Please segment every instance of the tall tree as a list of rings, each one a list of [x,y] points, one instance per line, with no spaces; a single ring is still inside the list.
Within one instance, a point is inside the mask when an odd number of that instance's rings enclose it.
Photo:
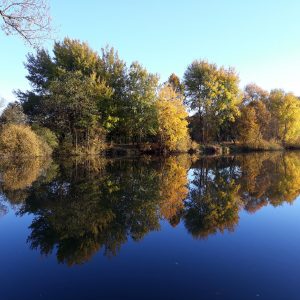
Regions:
[[[300,138],[300,101],[296,96],[291,93],[286,93],[281,90],[272,90],[269,97],[268,102],[268,106],[270,111],[272,115],[272,122],[273,132],[274,136],[280,140],[284,144],[299,142]]]
[[[239,126],[239,133],[240,139],[244,146],[256,149],[260,147],[261,145],[262,140],[262,136],[259,124],[256,113],[256,110],[251,106],[247,106],[242,108]]]
[[[230,125],[235,119],[238,114],[238,110],[237,106],[240,100],[238,87],[239,79],[236,73],[233,69],[218,68],[215,64],[211,64],[204,60],[196,61],[189,65],[184,75],[185,92],[186,102],[191,110],[196,112],[199,117],[199,126],[202,132],[201,142],[206,142],[210,140],[220,140],[222,132],[227,132]]]
[[[122,135],[126,135],[123,123],[127,113],[126,106],[127,96],[126,98],[127,88],[128,74],[128,70],[124,61],[119,58],[118,52],[113,49],[115,48],[109,48],[107,45],[102,51],[100,65],[100,74],[103,79],[112,90],[113,92],[111,97],[111,101],[107,103],[105,120],[104,127],[108,130],[109,138],[114,139]]]
[[[265,140],[269,140],[272,138],[271,131],[271,114],[266,105],[266,99],[262,100],[254,100],[247,105],[246,107],[249,109],[254,109],[255,116],[256,117],[252,120],[257,123],[260,133],[261,138]],[[246,110],[244,104],[241,108],[241,113],[242,111],[241,118],[243,124],[243,117],[245,116]],[[246,126],[244,130],[248,130]]]
[[[87,149],[89,153],[99,153],[103,148],[104,141],[103,136],[104,133],[101,127],[101,105],[103,101],[109,99],[111,92],[109,88],[104,84],[99,83],[91,78],[85,77],[80,73],[76,72],[67,72],[56,80],[52,82],[49,88],[49,94],[45,99],[44,103],[45,107],[45,120],[47,127],[58,133],[61,140],[71,138],[71,145],[74,146],[77,154],[78,146],[82,146]]]
[[[148,136],[155,136],[157,129],[157,117],[155,104],[156,100],[156,93],[158,85],[158,76],[150,73],[138,63],[134,62],[130,67],[128,75],[127,89],[127,95],[126,93],[127,100],[125,104],[124,127],[126,130],[126,135],[134,142],[140,142]]]
[[[184,106],[182,96],[177,92],[169,85],[165,85],[160,91],[156,105],[157,106],[158,120],[158,139],[162,149],[169,151],[184,151],[188,150],[189,146],[189,141],[188,124],[187,119],[188,115],[185,107]]]
[[[100,75],[99,70],[101,62],[98,53],[91,49],[87,43],[76,40],[66,38],[61,42],[56,42],[53,49],[54,55],[54,61],[57,73],[68,71],[69,72],[79,72],[85,76],[93,76],[99,79]]]
[[[103,145],[103,127],[107,118],[109,117],[107,111],[112,93],[112,89],[108,87],[101,73],[101,60],[98,54],[91,49],[88,45],[77,40],[64,39],[64,41],[55,43],[54,48],[54,58],[50,57],[49,53],[44,50],[39,50],[36,55],[29,55],[27,63],[25,65],[29,73],[27,77],[33,87],[33,91],[21,92],[17,93],[22,104],[25,112],[29,117],[31,123],[36,123],[40,125],[48,127],[56,133],[61,143],[69,142],[70,147],[84,146],[90,152],[93,145]]]

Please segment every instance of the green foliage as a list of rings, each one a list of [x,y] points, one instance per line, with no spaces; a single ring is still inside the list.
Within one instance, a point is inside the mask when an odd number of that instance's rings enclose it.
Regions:
[[[27,78],[31,84],[33,88],[35,93],[42,94],[47,88],[49,84],[49,81],[55,77],[56,71],[55,63],[52,60],[49,54],[46,50],[42,49],[41,50],[37,50],[36,55],[28,54],[27,59],[25,66],[28,72]],[[30,111],[28,106],[26,113]]]
[[[243,95],[239,89],[239,77],[234,69],[221,67],[203,60],[196,60],[190,64],[184,74],[183,83],[173,72],[165,85],[172,89],[176,95],[164,97],[158,94],[158,76],[150,73],[137,62],[132,63],[129,68],[113,48],[105,47],[100,54],[91,49],[87,43],[67,38],[60,42],[56,42],[53,51],[53,57],[45,50],[38,50],[35,55],[29,54],[25,65],[28,71],[27,77],[32,87],[32,91],[17,91],[25,116],[19,104],[11,104],[0,119],[2,124],[21,124],[25,122],[51,130],[57,138],[60,150],[73,154],[100,154],[105,148],[106,142],[125,144],[145,145],[150,149],[158,148],[168,151],[182,151],[190,148],[191,142],[186,130],[186,116],[193,141],[206,143],[241,142],[244,147],[258,149],[278,149],[282,146],[300,145],[300,114],[299,99],[292,94],[277,89],[269,93],[252,83],[245,87]],[[183,98],[191,114],[188,118],[182,103]],[[47,145],[52,144],[51,137],[46,134]],[[181,103],[173,99],[180,99]]]
[[[157,119],[155,103],[156,101],[156,92],[158,81],[158,76],[148,73],[139,63],[135,62],[130,66],[128,77],[127,103],[125,105],[125,109],[127,112],[124,117],[124,128],[126,128],[126,133],[131,140],[135,142],[140,142],[147,136],[155,135],[157,128]]]
[[[49,87],[50,95],[45,98],[44,104],[47,112],[51,110],[52,114],[47,116],[47,126],[57,133],[61,141],[70,136],[72,140],[72,145],[77,153],[77,146],[86,148],[88,152],[95,153],[100,152],[104,141],[104,132],[100,124],[101,116],[99,110],[102,101],[105,101],[110,95],[110,91],[105,84],[98,83],[91,78],[82,76],[80,72],[67,72],[51,83]]]
[[[84,152],[96,154],[103,150],[103,146],[105,142],[105,132],[102,125],[105,121],[107,114],[106,110],[112,93],[112,91],[100,77],[100,58],[98,54],[89,48],[86,43],[82,43],[77,40],[65,39],[63,42],[54,44],[54,56],[52,59],[44,49],[37,52],[36,56],[32,55],[28,55],[28,61],[25,65],[29,73],[27,77],[33,86],[33,91],[29,92],[17,92],[26,113],[29,117],[31,122],[33,122],[39,126],[48,128],[56,135],[61,146],[68,144],[69,148],[64,150],[74,153]]]
[[[124,134],[123,129],[123,119],[127,112],[125,104],[127,101],[126,97],[128,72],[125,62],[120,59],[118,53],[114,49],[107,47],[102,49],[100,64],[100,71],[101,76],[112,90],[113,92],[110,101],[103,102],[104,120],[103,127],[107,129],[109,136],[114,138],[118,137],[122,134]]]
[[[186,102],[189,106],[191,110],[196,111],[198,118],[198,130],[201,131],[201,141],[205,142],[217,140],[225,140],[230,137],[231,127],[239,114],[238,107],[240,99],[238,84],[239,84],[239,79],[236,73],[233,69],[218,68],[215,64],[211,64],[205,61],[194,61],[187,69],[184,76]]]
[[[99,77],[99,70],[100,58],[98,54],[90,48],[88,44],[84,42],[80,42],[79,40],[73,40],[68,38],[64,38],[63,42],[56,42],[53,49],[54,55],[54,60],[56,72],[60,73],[69,72],[79,72],[83,75],[89,77],[94,76]]]
[[[17,93],[25,112],[29,117],[30,121],[52,130],[57,136],[61,145],[65,147],[76,148],[75,152],[87,152],[99,153],[105,142],[104,132],[108,134],[109,139],[120,140],[121,136],[127,141],[140,142],[156,134],[157,127],[157,117],[155,109],[155,105],[158,76],[149,73],[139,64],[135,62],[127,69],[126,65],[119,57],[112,47],[103,49],[101,57],[86,44],[76,40],[66,39],[62,42],[55,43],[53,53],[55,54],[52,59],[45,50],[38,51],[36,55],[29,55],[26,67],[29,73],[27,77],[33,87],[33,91]]]
[[[53,132],[48,128],[39,126],[35,124],[33,126],[32,124],[32,129],[40,138],[41,139],[47,143],[50,147],[53,150],[57,149],[58,145],[58,139],[54,132]]]

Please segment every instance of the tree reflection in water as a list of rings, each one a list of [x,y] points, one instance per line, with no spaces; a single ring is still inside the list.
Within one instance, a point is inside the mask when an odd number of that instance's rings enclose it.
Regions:
[[[149,232],[160,229],[160,220],[165,219],[174,227],[182,221],[190,234],[196,238],[205,238],[218,232],[233,231],[239,222],[239,212],[243,209],[251,213],[268,204],[276,206],[285,202],[292,203],[300,193],[300,155],[296,153],[285,153],[258,153],[238,156],[218,157],[203,157],[195,162],[191,156],[185,155],[164,158],[118,159],[110,160],[101,158],[86,160],[75,159],[59,162],[37,161],[2,162],[0,168],[0,187],[2,196],[0,202],[0,215],[6,214],[8,204],[12,205],[18,215],[33,214],[28,241],[32,249],[38,249],[42,254],[47,255],[55,251],[58,261],[70,265],[84,263],[102,248],[106,256],[116,255],[123,244],[130,240],[139,241]]]
[[[239,219],[238,213],[241,206],[241,202],[238,193],[240,187],[238,182],[239,170],[236,165],[234,159],[230,158],[222,158],[218,159],[202,158],[196,164],[193,172],[193,178],[191,182],[189,197],[186,201],[184,219],[185,225],[188,231],[196,238],[204,238],[218,231],[222,232],[225,230],[233,231]]]

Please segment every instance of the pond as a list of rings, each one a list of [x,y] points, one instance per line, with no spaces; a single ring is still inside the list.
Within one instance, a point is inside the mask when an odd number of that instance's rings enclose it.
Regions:
[[[120,159],[96,158],[83,160],[78,158],[56,161],[29,160],[21,161],[1,161],[0,166],[0,264],[1,300],[22,299],[299,299],[300,255],[300,152],[266,152],[233,156],[211,157],[196,157],[185,155],[164,158],[150,157]]]

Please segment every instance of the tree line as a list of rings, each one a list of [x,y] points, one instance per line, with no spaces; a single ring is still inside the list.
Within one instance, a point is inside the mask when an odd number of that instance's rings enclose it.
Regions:
[[[145,150],[156,152],[171,152],[186,151],[197,148],[197,144],[220,143],[231,143],[249,149],[278,149],[284,147],[296,146],[300,144],[300,100],[293,93],[287,93],[282,90],[273,90],[269,93],[254,84],[247,85],[244,91],[240,91],[238,74],[233,68],[220,67],[203,60],[196,60],[187,67],[182,80],[175,74],[171,74],[168,80],[161,84],[158,75],[150,73],[139,62],[134,62],[128,66],[113,48],[103,48],[100,53],[94,51],[87,43],[67,38],[54,44],[53,55],[44,49],[37,50],[36,54],[28,54],[25,66],[28,72],[27,78],[32,90],[16,92],[19,102],[10,104],[4,111],[0,120],[1,125],[0,152],[5,153],[14,153],[23,147],[25,155],[27,148],[39,148],[36,153],[49,153],[54,150],[72,154],[97,154],[103,152],[108,144],[130,144]],[[39,142],[32,143],[32,134],[31,130]],[[48,151],[42,150],[48,147]]]

